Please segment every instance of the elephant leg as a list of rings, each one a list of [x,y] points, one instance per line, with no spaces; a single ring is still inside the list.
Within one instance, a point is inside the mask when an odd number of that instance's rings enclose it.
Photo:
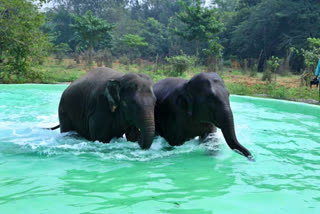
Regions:
[[[167,141],[170,146],[179,146],[183,145],[185,141]]]
[[[200,141],[204,142],[208,141],[212,139],[213,135],[216,131],[217,130],[215,125],[211,124],[204,124],[202,125],[203,133],[198,137],[200,137]]]
[[[139,141],[139,140],[141,136],[140,131],[134,126],[132,126],[128,128],[125,132],[126,137],[128,141],[135,142]]]
[[[72,123],[68,116],[65,114],[61,114],[59,115],[60,127],[60,131],[61,133],[66,132],[73,131],[74,129],[72,125]]]

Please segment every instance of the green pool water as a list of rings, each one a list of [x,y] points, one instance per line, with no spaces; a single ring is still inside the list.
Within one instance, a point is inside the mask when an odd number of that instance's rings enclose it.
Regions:
[[[244,213],[320,213],[320,107],[290,102],[235,96],[231,96],[231,103],[235,119],[236,130],[239,141],[253,153],[257,162],[250,162],[245,158],[231,151],[227,146],[219,130],[213,140],[201,145],[196,138],[179,147],[171,147],[161,138],[157,137],[149,151],[141,151],[137,144],[120,139],[115,139],[109,144],[88,141],[71,134],[60,134],[58,130],[52,131],[40,129],[58,124],[57,109],[60,97],[67,85],[0,85],[0,214],[75,213]]]

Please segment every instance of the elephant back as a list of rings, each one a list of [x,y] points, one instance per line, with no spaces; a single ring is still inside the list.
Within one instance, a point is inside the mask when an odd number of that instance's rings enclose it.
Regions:
[[[174,93],[175,90],[177,90],[177,88],[182,87],[187,81],[186,79],[180,78],[171,77],[159,81],[153,85],[153,90],[155,95],[157,99],[157,103],[160,103],[169,96]]]

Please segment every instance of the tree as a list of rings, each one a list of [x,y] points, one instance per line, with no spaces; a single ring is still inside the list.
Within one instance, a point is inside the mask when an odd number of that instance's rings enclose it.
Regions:
[[[308,43],[308,49],[303,49],[301,50],[302,54],[304,57],[304,62],[306,66],[306,70],[303,73],[301,79],[301,86],[305,84],[306,85],[307,85],[311,82],[310,81],[314,75],[315,69],[317,66],[318,62],[320,58],[320,38],[309,38],[307,39]]]
[[[58,63],[61,63],[68,52],[72,51],[71,50],[68,44],[66,43],[61,43],[59,44],[54,46],[53,49],[53,53],[54,53],[56,58],[58,61]]]
[[[290,47],[294,47],[299,49],[307,46],[307,38],[311,36],[314,37],[319,35],[320,29],[320,19],[319,15],[320,7],[320,2],[313,0],[262,0],[258,1],[248,0],[241,0],[238,5],[237,14],[233,17],[233,21],[228,24],[232,25],[226,29],[233,29],[231,36],[231,42],[229,47],[231,47],[230,55],[240,56],[243,58],[254,58],[259,59],[258,71],[262,72],[265,68],[266,62],[271,56],[285,57]]]
[[[270,59],[270,60],[267,61],[267,63],[269,66],[271,73],[272,74],[273,72],[275,77],[274,79],[275,84],[277,80],[276,81],[276,76],[277,70],[282,62],[282,60],[277,57],[272,56]],[[269,81],[270,83],[271,81],[271,76]]]
[[[182,29],[176,29],[176,33],[183,38],[191,41],[194,40],[196,41],[196,55],[199,56],[199,41],[207,41],[216,39],[216,35],[222,31],[223,31],[223,23],[219,22],[216,18],[215,11],[210,9],[201,7],[201,1],[197,0],[195,6],[187,6],[186,3],[182,3],[183,8],[184,6],[184,11],[179,14],[178,17],[185,25]]]
[[[215,10],[201,7],[201,1],[197,0],[194,6],[189,6],[185,3],[181,3],[185,10],[179,14],[178,17],[185,25],[182,29],[175,29],[176,34],[190,41],[195,40],[196,42],[196,56],[200,55],[199,54],[199,41],[203,41],[207,42],[210,41],[212,42],[217,40],[217,34],[223,31],[223,24],[217,20]]]
[[[128,48],[129,56],[130,61],[132,62],[134,58],[136,58],[137,53],[139,52],[137,48],[139,47],[148,46],[148,43],[143,41],[146,38],[141,37],[138,35],[130,34],[128,34],[124,36],[122,40],[123,44]]]
[[[74,18],[70,12],[63,6],[58,6],[54,8],[53,8],[46,12],[47,20],[46,24],[42,27],[44,32],[48,34],[51,41],[52,42],[56,45],[63,43],[67,43],[73,51],[75,50],[76,46],[74,39],[73,41],[74,34],[74,30],[70,25],[74,22]]]
[[[143,48],[142,53],[145,57],[154,57],[157,55],[164,55],[168,53],[168,44],[167,42],[168,32],[164,24],[161,23],[153,18],[148,18],[145,22],[145,24],[141,34],[141,36],[145,38],[145,40],[148,44],[149,45],[144,47],[146,48]]]
[[[110,48],[111,46],[111,41],[112,37],[111,35],[111,31],[115,26],[93,15],[92,11],[87,11],[84,16],[78,16],[74,15],[75,24],[70,25],[75,31],[74,39],[82,46],[87,47],[88,51],[89,59],[89,64],[92,64],[92,56],[95,46],[97,49]]]
[[[175,32],[182,37],[190,41],[195,40],[196,42],[196,56],[199,57],[199,41],[206,42],[208,47],[202,50],[207,57],[208,71],[216,71],[216,57],[221,57],[221,52],[223,47],[219,44],[218,40],[219,40],[218,34],[224,30],[224,24],[218,20],[218,14],[216,9],[210,9],[201,7],[201,1],[197,0],[194,5],[188,7],[185,3],[181,3],[185,10],[179,14],[178,17],[183,24],[184,22],[184,27],[181,29],[176,29]]]
[[[23,76],[33,78],[35,73],[31,69],[31,64],[36,64],[43,61],[43,59],[46,55],[46,50],[50,47],[47,38],[39,28],[45,22],[45,17],[43,13],[39,11],[35,2],[36,1],[12,0],[2,0],[0,4],[0,66],[1,76],[15,74],[19,77]]]

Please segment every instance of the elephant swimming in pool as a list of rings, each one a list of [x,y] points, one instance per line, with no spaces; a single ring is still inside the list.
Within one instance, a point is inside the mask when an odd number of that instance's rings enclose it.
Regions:
[[[229,102],[229,92],[226,88],[222,79],[217,73],[199,73],[189,80],[190,81],[180,78],[166,78],[154,84],[153,89],[157,99],[155,109],[155,117],[156,133],[165,138],[171,146],[175,146],[182,145],[186,141],[198,136],[203,140],[210,134],[215,132],[217,127],[221,129],[224,137],[229,147],[236,152],[246,157],[250,160],[253,160],[251,153],[243,146],[237,140],[234,128],[233,114]]]
[[[59,110],[60,132],[76,131],[80,135],[91,141],[97,140],[106,143],[115,137],[122,137],[124,133],[129,141],[137,141],[142,149],[147,149],[151,146],[154,136],[155,131],[154,110],[156,99],[153,92],[152,85],[153,83],[151,78],[144,74],[138,74],[134,73],[124,74],[109,68],[96,68],[89,72],[81,78],[73,82],[63,93],[59,105]]]

